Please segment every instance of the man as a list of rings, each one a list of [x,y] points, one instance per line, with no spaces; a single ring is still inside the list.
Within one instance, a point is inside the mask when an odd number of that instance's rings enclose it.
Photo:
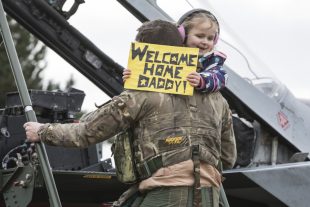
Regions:
[[[164,206],[219,206],[219,187],[221,183],[221,175],[218,167],[222,164],[224,168],[232,168],[236,158],[236,148],[232,125],[232,117],[227,103],[220,93],[203,94],[195,91],[193,96],[174,95],[161,93],[128,90],[113,98],[110,102],[87,115],[82,122],[66,124],[42,124],[28,121],[24,126],[28,140],[33,142],[42,141],[47,144],[59,146],[74,147],[85,147],[105,140],[131,127],[133,132],[134,160],[136,164],[136,169],[140,178],[139,188],[143,196],[136,200],[133,205],[140,206]],[[178,46],[182,46],[182,39],[175,25],[169,22],[158,20],[144,23],[138,30],[136,40],[142,42]]]

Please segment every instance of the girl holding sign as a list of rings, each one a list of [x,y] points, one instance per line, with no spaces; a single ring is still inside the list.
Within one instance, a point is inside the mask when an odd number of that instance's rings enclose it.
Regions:
[[[215,16],[210,12],[206,10],[200,9],[195,9],[186,13],[180,18],[178,22],[179,26],[179,31],[183,39],[183,44],[188,47],[192,47],[199,48],[199,53],[200,57],[199,62],[198,72],[193,72],[188,75],[187,79],[190,85],[203,92],[207,92],[207,93],[219,91],[221,89],[225,87],[227,79],[227,74],[223,67],[224,62],[227,56],[218,51],[215,51],[214,48],[218,40],[220,31],[219,24]],[[128,68],[123,71],[123,80],[125,81],[131,76],[131,72]]]
[[[226,58],[226,57],[223,53],[213,50],[219,38],[219,34],[220,30],[219,24],[215,16],[210,12],[206,10],[200,9],[194,9],[184,14],[178,21],[180,34],[183,38],[185,45],[189,47],[194,47],[199,48],[199,55],[201,56],[199,60],[201,67],[198,74],[197,72],[192,73],[188,76],[188,80],[190,84],[203,92],[214,92],[219,90],[225,87],[227,76],[226,72],[223,68],[223,64]]]

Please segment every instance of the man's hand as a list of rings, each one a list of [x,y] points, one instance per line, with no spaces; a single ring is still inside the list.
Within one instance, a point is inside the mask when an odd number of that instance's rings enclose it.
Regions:
[[[187,79],[188,82],[189,80],[189,84],[194,87],[198,87],[200,86],[201,78],[200,74],[196,72],[192,72],[187,76],[186,80]]]
[[[45,124],[43,124],[35,122],[27,122],[22,126],[25,128],[27,140],[31,142],[38,142],[40,141],[40,137],[38,135],[39,128]]]
[[[123,70],[123,77],[122,78],[124,83],[129,77],[130,79],[131,74],[131,70],[126,68],[126,69]]]

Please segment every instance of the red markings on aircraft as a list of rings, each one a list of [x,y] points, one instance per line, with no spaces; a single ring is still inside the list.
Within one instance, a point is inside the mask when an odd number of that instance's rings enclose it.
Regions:
[[[278,112],[277,116],[279,125],[284,129],[287,129],[289,125],[289,121],[286,115],[281,111],[279,112]]]

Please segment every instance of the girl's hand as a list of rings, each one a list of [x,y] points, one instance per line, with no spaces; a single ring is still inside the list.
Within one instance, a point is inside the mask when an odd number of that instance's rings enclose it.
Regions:
[[[123,77],[122,78],[124,83],[129,77],[130,79],[131,74],[131,70],[126,68],[123,70]]]
[[[186,78],[188,82],[189,80],[189,84],[194,87],[196,87],[200,86],[200,84],[201,78],[199,73],[195,72],[191,72],[187,77],[188,78]]]

